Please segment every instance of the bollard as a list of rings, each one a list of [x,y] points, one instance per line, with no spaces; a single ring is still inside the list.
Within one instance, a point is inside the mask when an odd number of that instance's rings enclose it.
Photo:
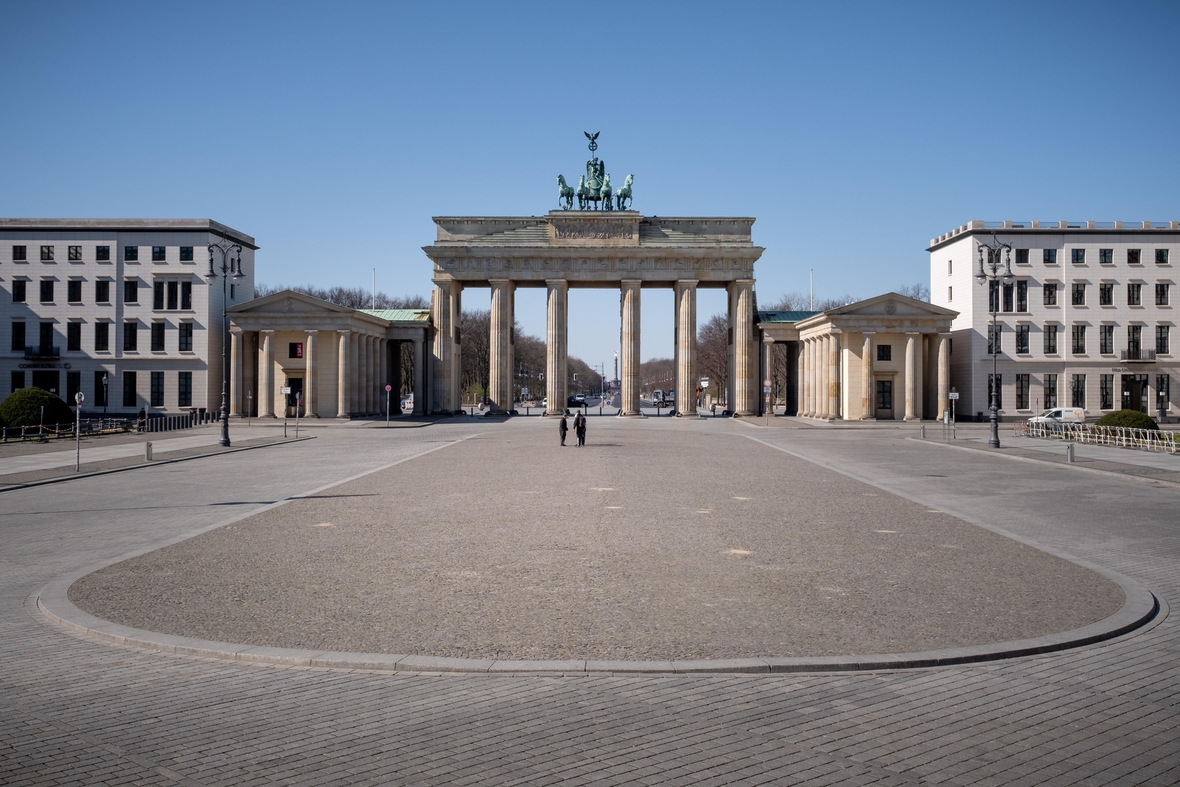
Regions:
[[[1074,463],[1074,444],[1069,442],[1066,446],[1066,463]]]
[[[152,462],[152,445],[153,445],[151,441],[145,441],[145,461]]]
[[[924,440],[926,436],[925,425],[920,426],[920,438]]]

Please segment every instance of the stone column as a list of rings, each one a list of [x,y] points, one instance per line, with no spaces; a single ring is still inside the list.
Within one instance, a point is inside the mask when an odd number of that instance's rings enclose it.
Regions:
[[[303,417],[319,418],[318,409],[315,399],[318,388],[315,381],[317,370],[315,359],[315,340],[319,330],[308,330],[305,346],[305,375],[303,395]]]
[[[375,393],[375,337],[366,335],[363,339],[364,367],[365,373],[363,394],[364,410],[365,414],[372,414],[376,409],[374,405]]]
[[[426,405],[424,400],[425,390],[424,336],[413,339],[414,382],[413,387],[414,393],[412,415],[423,415],[426,411]]]
[[[831,334],[828,338],[828,352],[827,356],[828,376],[827,392],[828,402],[827,408],[829,419],[840,419],[841,411],[839,402],[840,392],[839,357],[840,339],[838,334]]]
[[[678,415],[695,415],[697,411],[695,392],[699,380],[696,374],[696,350],[697,344],[696,315],[696,296],[697,280],[680,280],[675,283],[676,359],[676,409]]]
[[[378,411],[384,414],[388,408],[389,414],[393,413],[393,393],[392,389],[387,395],[384,387],[390,383],[388,348],[388,340],[379,336],[376,341],[378,352],[377,360],[378,366],[378,377],[376,389],[378,400]]]
[[[826,393],[827,382],[826,345],[826,336],[815,337],[812,357],[814,385],[813,390],[813,417],[821,419],[826,417],[827,398]]]
[[[241,417],[241,403],[243,398],[242,385],[242,331],[238,328],[231,328],[230,365],[229,412],[230,417]]]
[[[905,366],[905,411],[904,420],[908,421],[919,420],[915,414],[916,392],[915,388],[916,380],[916,333],[906,333]]]
[[[260,369],[259,394],[259,417],[275,417],[273,373],[274,366],[273,359],[273,330],[264,330],[260,332],[262,336],[262,343]]]
[[[567,391],[568,315],[568,282],[564,280],[549,280],[547,287],[547,333],[546,384],[548,403],[545,415],[561,415],[566,405]]]
[[[621,318],[622,334],[620,379],[621,391],[621,413],[625,416],[641,416],[640,401],[640,336],[641,280],[622,280],[621,285]]]
[[[729,286],[734,340],[734,384],[735,402],[733,406],[734,414],[740,416],[752,416],[757,412],[755,399],[757,392],[755,376],[757,371],[757,358],[753,346],[753,279],[744,279],[732,282]]]
[[[764,415],[768,413],[774,415],[773,368],[773,353],[774,339],[768,336],[763,335],[762,339],[763,345],[762,361],[763,373],[763,379],[770,379],[772,383],[771,401],[768,405],[765,401],[766,394],[763,390],[760,399],[764,405],[759,409]]]
[[[351,395],[349,383],[349,375],[351,371],[349,360],[351,343],[349,330],[338,330],[338,342],[337,405],[337,418],[350,418],[350,405]]]
[[[940,333],[937,337],[938,346],[937,355],[937,395],[938,411],[935,416],[941,420],[943,413],[950,409],[949,390],[949,335]]]
[[[804,417],[812,417],[812,391],[811,378],[812,370],[811,353],[812,343],[810,339],[801,339],[802,349],[802,360],[803,370],[801,374],[801,383],[802,389],[800,415]]]
[[[350,332],[348,344],[348,364],[351,376],[349,380],[349,398],[347,412],[351,415],[362,413],[361,401],[358,391],[363,385],[363,368],[361,364],[358,349],[360,338],[355,332]]]
[[[861,420],[875,420],[875,394],[873,382],[873,332],[864,332],[863,337],[863,342],[861,372],[862,376],[861,407]]]
[[[795,382],[796,394],[796,416],[803,416],[805,412],[806,402],[806,379],[805,375],[806,371],[806,346],[801,340],[795,342],[796,364],[796,378]]]
[[[514,283],[508,280],[491,280],[490,333],[489,354],[490,358],[489,379],[489,413],[511,412],[514,402],[512,381],[514,360],[513,343],[514,315]]]
[[[461,349],[461,336],[459,331],[460,285],[448,279],[436,279],[432,303],[432,315],[435,328],[432,356],[434,378],[431,396],[432,400],[431,411],[445,413],[457,412],[460,407],[460,389],[459,364]]]
[[[401,341],[393,340],[389,342],[389,349],[390,378],[388,382],[392,387],[390,405],[392,414],[402,414],[401,403],[402,377],[402,352],[403,346]]]

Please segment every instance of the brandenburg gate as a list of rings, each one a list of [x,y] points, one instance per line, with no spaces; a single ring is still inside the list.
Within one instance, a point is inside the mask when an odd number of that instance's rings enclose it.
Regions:
[[[434,265],[431,311],[433,323],[431,411],[452,412],[460,410],[461,299],[464,288],[490,288],[490,404],[493,412],[511,411],[513,404],[514,295],[519,287],[545,288],[547,297],[546,415],[562,414],[567,398],[567,318],[569,288],[619,288],[621,314],[621,415],[640,416],[640,315],[642,290],[664,286],[674,290],[676,405],[680,415],[696,414],[697,289],[724,288],[728,291],[729,369],[728,403],[736,415],[756,415],[759,409],[759,363],[754,317],[754,265],[764,250],[751,242],[752,218],[680,218],[646,217],[633,210],[562,210],[538,217],[436,217],[437,239],[423,249]]]

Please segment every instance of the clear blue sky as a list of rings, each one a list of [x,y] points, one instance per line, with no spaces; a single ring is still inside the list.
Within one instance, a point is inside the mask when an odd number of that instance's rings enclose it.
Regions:
[[[635,208],[649,215],[755,215],[755,241],[767,249],[756,269],[761,302],[806,289],[812,267],[817,295],[869,296],[928,278],[928,239],[970,219],[1177,219],[1180,184],[1180,2],[1023,2],[990,3],[270,3],[6,3],[0,64],[1,215],[12,217],[211,217],[257,237],[259,281],[368,287],[375,266],[382,291],[429,295],[430,266],[419,248],[433,240],[432,215],[540,215],[555,205],[557,172],[575,180],[587,157],[583,131],[601,131],[599,153],[616,179],[635,173]],[[615,293],[573,291],[570,350],[588,362],[611,361],[619,328]],[[671,294],[645,290],[643,356],[671,354]],[[543,295],[530,289],[519,296],[518,314],[527,331],[544,336]],[[704,293],[700,319],[725,308],[719,293]],[[483,306],[484,291],[471,291],[464,305]]]

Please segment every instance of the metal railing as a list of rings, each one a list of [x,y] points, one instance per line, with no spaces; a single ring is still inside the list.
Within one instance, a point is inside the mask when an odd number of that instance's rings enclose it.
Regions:
[[[1121,360],[1126,361],[1156,361],[1156,350],[1144,348],[1129,348],[1121,351]]]
[[[56,359],[60,357],[60,347],[55,345],[43,344],[37,345],[26,345],[24,348],[24,355],[25,359]]]
[[[1175,432],[1121,427],[1100,426],[1088,424],[1065,423],[1061,424],[1018,422],[1015,426],[1015,435],[1087,444],[1139,449],[1174,454],[1180,453],[1180,443]]]

